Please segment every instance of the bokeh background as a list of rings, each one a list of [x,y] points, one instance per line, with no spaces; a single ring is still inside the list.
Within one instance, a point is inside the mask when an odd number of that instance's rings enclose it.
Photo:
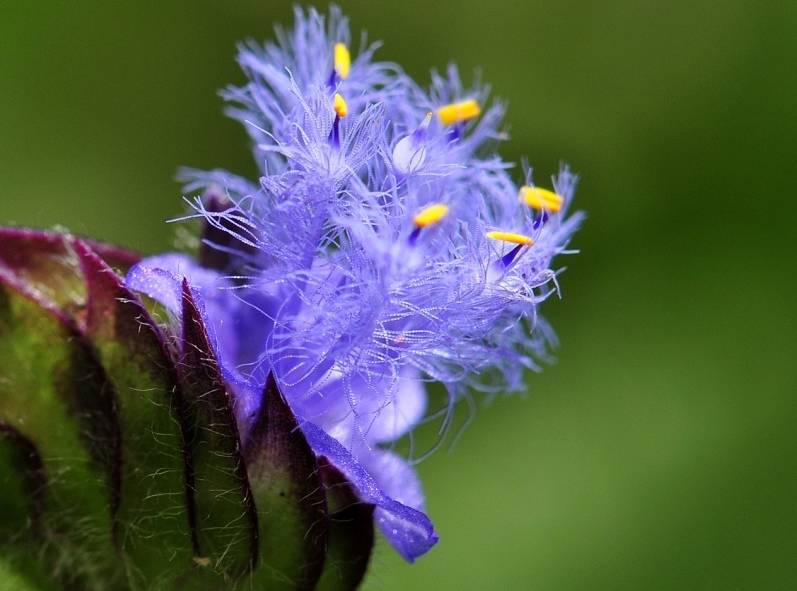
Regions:
[[[417,79],[455,59],[466,73],[478,67],[508,104],[512,138],[503,149],[507,159],[528,155],[540,179],[552,174],[564,158],[583,175],[577,202],[591,216],[573,244],[583,252],[564,261],[563,299],[544,306],[562,341],[558,364],[528,378],[528,396],[501,398],[478,409],[476,419],[452,450],[438,453],[420,466],[442,542],[414,566],[405,565],[382,543],[365,586],[368,590],[429,589],[629,589],[794,589],[797,579],[797,348],[795,344],[795,189],[797,121],[797,3],[787,0],[609,0],[601,3],[572,0],[404,0],[397,2],[342,1],[355,26],[386,42],[379,57],[401,62]],[[243,80],[233,61],[236,40],[269,37],[275,21],[290,22],[291,2],[273,0],[140,2],[6,0],[0,9],[0,222],[45,227],[60,225],[150,253],[172,246],[175,228],[163,222],[182,210],[179,186],[172,180],[178,164],[253,172],[242,128],[222,116],[217,88]]]

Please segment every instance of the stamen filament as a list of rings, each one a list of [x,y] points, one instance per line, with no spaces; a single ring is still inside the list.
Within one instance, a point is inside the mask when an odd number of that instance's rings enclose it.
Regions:
[[[517,245],[495,262],[492,265],[493,272],[502,274],[514,264],[520,255],[528,249],[534,242],[532,238],[523,234],[500,231],[493,231],[485,233],[487,237],[496,240]]]
[[[346,102],[340,94],[336,93],[333,100],[333,106],[336,116],[333,122],[332,129],[330,133],[329,140],[332,146],[336,148],[340,148],[340,120],[348,115],[348,107]]]
[[[421,144],[425,140],[426,134],[431,122],[433,114],[429,111],[421,123],[414,131],[411,137],[412,137],[414,145],[417,146]]]
[[[500,259],[500,265],[505,269],[509,267],[514,261],[522,249],[527,245],[519,244],[510,251]]]

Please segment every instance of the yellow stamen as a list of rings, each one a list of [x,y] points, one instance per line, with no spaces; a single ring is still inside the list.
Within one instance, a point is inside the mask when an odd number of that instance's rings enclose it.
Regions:
[[[349,75],[351,63],[351,56],[346,44],[340,42],[335,44],[334,49],[334,70],[341,79],[346,79]]]
[[[439,223],[448,214],[449,208],[446,204],[433,204],[422,209],[414,216],[413,221],[414,225],[418,228],[424,228]]]
[[[496,240],[514,244],[530,246],[534,243],[533,239],[530,237],[522,234],[500,231],[490,231],[485,235],[489,238]]]
[[[453,103],[440,107],[437,112],[439,119],[443,125],[451,125],[478,117],[481,113],[481,109],[479,103],[474,99],[470,99],[464,101]]]
[[[544,210],[552,212],[559,212],[563,203],[563,198],[559,195],[552,191],[536,187],[526,186],[522,186],[519,194],[521,201],[530,207],[539,210]]]
[[[342,119],[346,117],[348,113],[348,106],[344,98],[338,92],[334,96],[334,110],[337,116]]]

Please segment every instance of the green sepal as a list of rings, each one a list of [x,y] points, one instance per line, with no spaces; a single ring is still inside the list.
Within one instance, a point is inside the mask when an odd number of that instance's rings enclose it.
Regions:
[[[0,558],[0,591],[48,591],[56,589],[52,581],[41,580],[37,580],[36,573],[32,573],[35,578],[30,578],[21,572],[17,563],[12,564],[6,559]]]
[[[162,334],[137,297],[127,289],[113,270],[82,241],[75,241],[74,246],[88,291],[84,315],[84,333],[91,342],[116,394],[121,443],[120,503],[116,512],[117,540],[123,552],[129,583],[133,589],[167,589],[193,568],[194,547],[188,516],[191,499],[185,481],[187,459],[184,452],[183,428],[185,405],[172,360]]]
[[[170,325],[158,325],[137,296],[128,290],[115,269],[125,270],[139,258],[134,253],[64,234],[0,228],[0,523],[0,569],[19,575],[17,589],[216,591],[220,589],[322,589],[346,591],[359,587],[373,546],[373,506],[360,503],[352,486],[322,458],[317,461],[273,378],[269,378],[262,402],[242,446],[232,395],[214,355],[212,338],[200,305],[186,281],[182,287],[182,316]]]
[[[41,494],[41,541],[35,544],[41,570],[66,584],[86,588],[94,588],[111,583],[123,589],[115,567],[118,561],[114,543],[113,516],[119,504],[119,431],[112,391],[92,351],[72,321],[50,302],[4,270],[0,270],[0,376],[0,420],[35,444],[41,459],[46,485]]]
[[[189,515],[191,524],[196,533],[196,563],[200,569],[206,569],[220,574],[228,584],[247,576],[256,560],[257,536],[257,516],[242,455],[238,429],[235,419],[232,396],[225,383],[211,346],[203,315],[188,283],[184,280],[182,286],[182,351],[178,369],[186,403],[186,441],[189,460],[188,483],[195,507]]]
[[[316,458],[299,427],[297,421],[277,386],[273,375],[269,375],[261,404],[249,433],[245,451],[246,464],[250,483],[258,511],[259,533],[259,554],[256,568],[246,583],[256,589],[309,591],[314,589],[323,569],[326,551],[328,522],[325,491],[322,486]]]
[[[41,545],[44,539],[42,521],[45,504],[46,478],[41,457],[33,443],[16,429],[4,423],[0,423],[0,551],[11,560],[11,564],[0,564],[0,591],[5,575],[2,571],[15,571],[14,579],[21,588],[23,579],[25,584],[39,589],[57,589],[57,582],[40,567],[36,547]]]

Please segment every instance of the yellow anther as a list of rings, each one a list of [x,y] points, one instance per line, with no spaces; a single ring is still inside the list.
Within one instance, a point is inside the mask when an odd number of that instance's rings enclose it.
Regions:
[[[337,116],[342,119],[347,116],[348,112],[348,106],[345,100],[340,93],[336,93],[334,96],[334,110]]]
[[[491,231],[486,233],[486,237],[496,240],[514,244],[530,246],[534,243],[533,239],[530,237],[522,234],[500,231]]]
[[[346,79],[349,75],[351,64],[351,58],[350,53],[345,43],[339,42],[334,45],[334,69],[337,75],[342,79]]]
[[[519,194],[521,201],[531,208],[553,212],[559,212],[563,203],[563,198],[559,195],[552,191],[536,187],[526,186],[522,186]]]
[[[479,103],[474,99],[470,99],[459,102],[453,103],[440,107],[437,112],[439,119],[443,125],[451,125],[478,117],[481,113],[481,109]]]
[[[414,225],[418,228],[424,228],[439,223],[448,214],[449,208],[446,204],[433,204],[422,209],[414,216],[413,221]]]

